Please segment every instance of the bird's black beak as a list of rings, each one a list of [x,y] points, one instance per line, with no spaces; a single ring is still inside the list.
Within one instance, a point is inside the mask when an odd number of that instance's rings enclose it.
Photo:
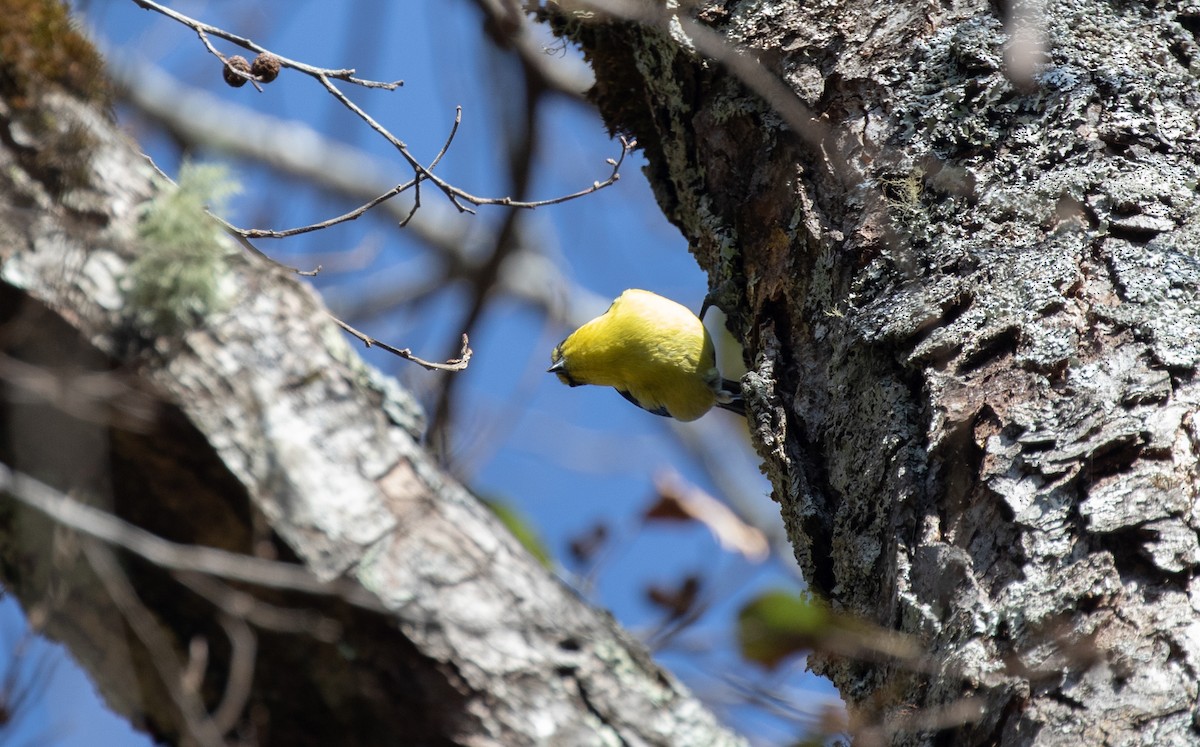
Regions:
[[[562,345],[561,343],[553,349],[551,353],[552,364],[547,370],[547,372],[559,374],[565,371],[564,357],[561,350]]]
[[[579,382],[572,378],[565,365],[565,359],[561,357],[556,349],[554,357],[552,358],[556,358],[547,370],[547,372],[556,374],[561,382],[572,387],[579,386],[581,382]]]

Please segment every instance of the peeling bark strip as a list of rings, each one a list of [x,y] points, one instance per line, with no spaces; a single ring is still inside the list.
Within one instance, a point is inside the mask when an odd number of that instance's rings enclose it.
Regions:
[[[552,6],[557,29],[579,41],[597,69],[596,99],[613,130],[632,133],[645,148],[659,204],[690,241],[756,367],[751,418],[796,553],[811,584],[846,609],[921,637],[934,663],[932,673],[824,659],[817,666],[835,680],[862,725],[882,725],[894,744],[1195,744],[1200,685],[1199,514],[1200,362],[1200,46],[1200,13],[1180,5],[1051,0],[1041,3],[774,3],[725,1],[690,4],[682,20],[666,13],[640,24],[571,16],[578,3]],[[830,134],[819,141],[788,129],[745,78],[698,55],[690,21],[714,30],[786,84]],[[969,695],[983,699],[975,718],[948,724],[948,734],[905,714],[942,713]]]
[[[310,289],[227,242],[211,269],[220,301],[179,319],[195,323],[177,334],[154,336],[138,326],[123,284],[129,263],[147,248],[137,237],[142,207],[157,190],[150,167],[93,103],[82,102],[53,81],[37,80],[18,104],[9,86],[20,77],[6,67],[0,87],[0,461],[38,480],[42,503],[62,507],[69,498],[100,505],[119,517],[91,536],[139,536],[132,523],[171,542],[146,542],[161,553],[184,543],[256,558],[356,586],[357,594],[340,597],[195,572],[184,574],[66,531],[13,497],[29,480],[7,479],[0,500],[0,576],[46,633],[64,642],[91,674],[110,705],[163,742],[215,744],[228,735],[262,744],[565,745],[741,745],[606,614],[589,608],[528,555],[480,502],[440,471],[418,443],[422,415],[409,395],[358,359]],[[230,709],[225,696],[240,690],[245,700]]]

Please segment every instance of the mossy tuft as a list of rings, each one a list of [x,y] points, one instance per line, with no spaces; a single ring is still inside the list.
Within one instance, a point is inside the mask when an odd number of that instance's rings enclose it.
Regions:
[[[205,317],[224,308],[225,302],[221,280],[226,276],[228,244],[222,240],[223,229],[206,212],[206,207],[220,213],[226,200],[241,190],[223,166],[186,164],[181,168],[177,188],[165,190],[147,204],[138,228],[142,254],[130,265],[127,276],[128,299],[138,324],[157,334],[177,334],[194,327]]]
[[[61,0],[0,0],[0,66],[0,97],[17,111],[35,108],[39,97],[51,86],[57,86],[86,100],[107,104],[110,96],[102,59],[94,46],[78,29],[70,14],[67,4]]]

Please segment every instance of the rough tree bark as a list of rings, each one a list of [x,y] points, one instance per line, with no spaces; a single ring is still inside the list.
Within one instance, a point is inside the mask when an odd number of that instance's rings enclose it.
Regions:
[[[975,2],[601,2],[544,3],[541,16],[580,44],[598,74],[594,98],[612,129],[637,136],[661,207],[689,239],[748,354],[752,428],[796,552],[810,585],[841,608],[918,637],[929,653],[925,668],[814,657],[847,699],[855,723],[898,744],[1195,744],[1200,682],[1200,557],[1198,499],[1200,316],[1200,138],[1200,9],[1186,4],[1052,0],[1039,3]]]
[[[660,744],[741,744],[606,615],[590,608],[531,559],[475,498],[440,472],[418,443],[422,417],[408,394],[361,362],[307,286],[230,244],[212,279],[226,302],[183,333],[153,338],[136,322],[128,291],[128,264],[146,250],[137,225],[146,201],[164,187],[104,113],[107,103],[95,88],[96,59],[67,28],[56,0],[0,8],[0,369],[6,395],[1,397],[0,574],[43,631],[69,645],[113,707],[160,740],[215,744],[228,737],[264,744]],[[168,547],[66,500],[65,493],[179,544]],[[69,532],[30,502],[83,531]],[[239,554],[232,559],[196,551],[196,546]],[[122,540],[114,549],[91,539],[98,534]]]

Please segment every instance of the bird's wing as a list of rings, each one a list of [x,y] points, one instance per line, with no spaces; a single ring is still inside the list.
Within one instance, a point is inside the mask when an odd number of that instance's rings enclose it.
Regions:
[[[633,404],[647,411],[660,416],[670,417],[670,414],[664,406],[660,406],[653,410],[637,400],[633,395],[626,391],[619,389],[615,389],[623,397]]]

